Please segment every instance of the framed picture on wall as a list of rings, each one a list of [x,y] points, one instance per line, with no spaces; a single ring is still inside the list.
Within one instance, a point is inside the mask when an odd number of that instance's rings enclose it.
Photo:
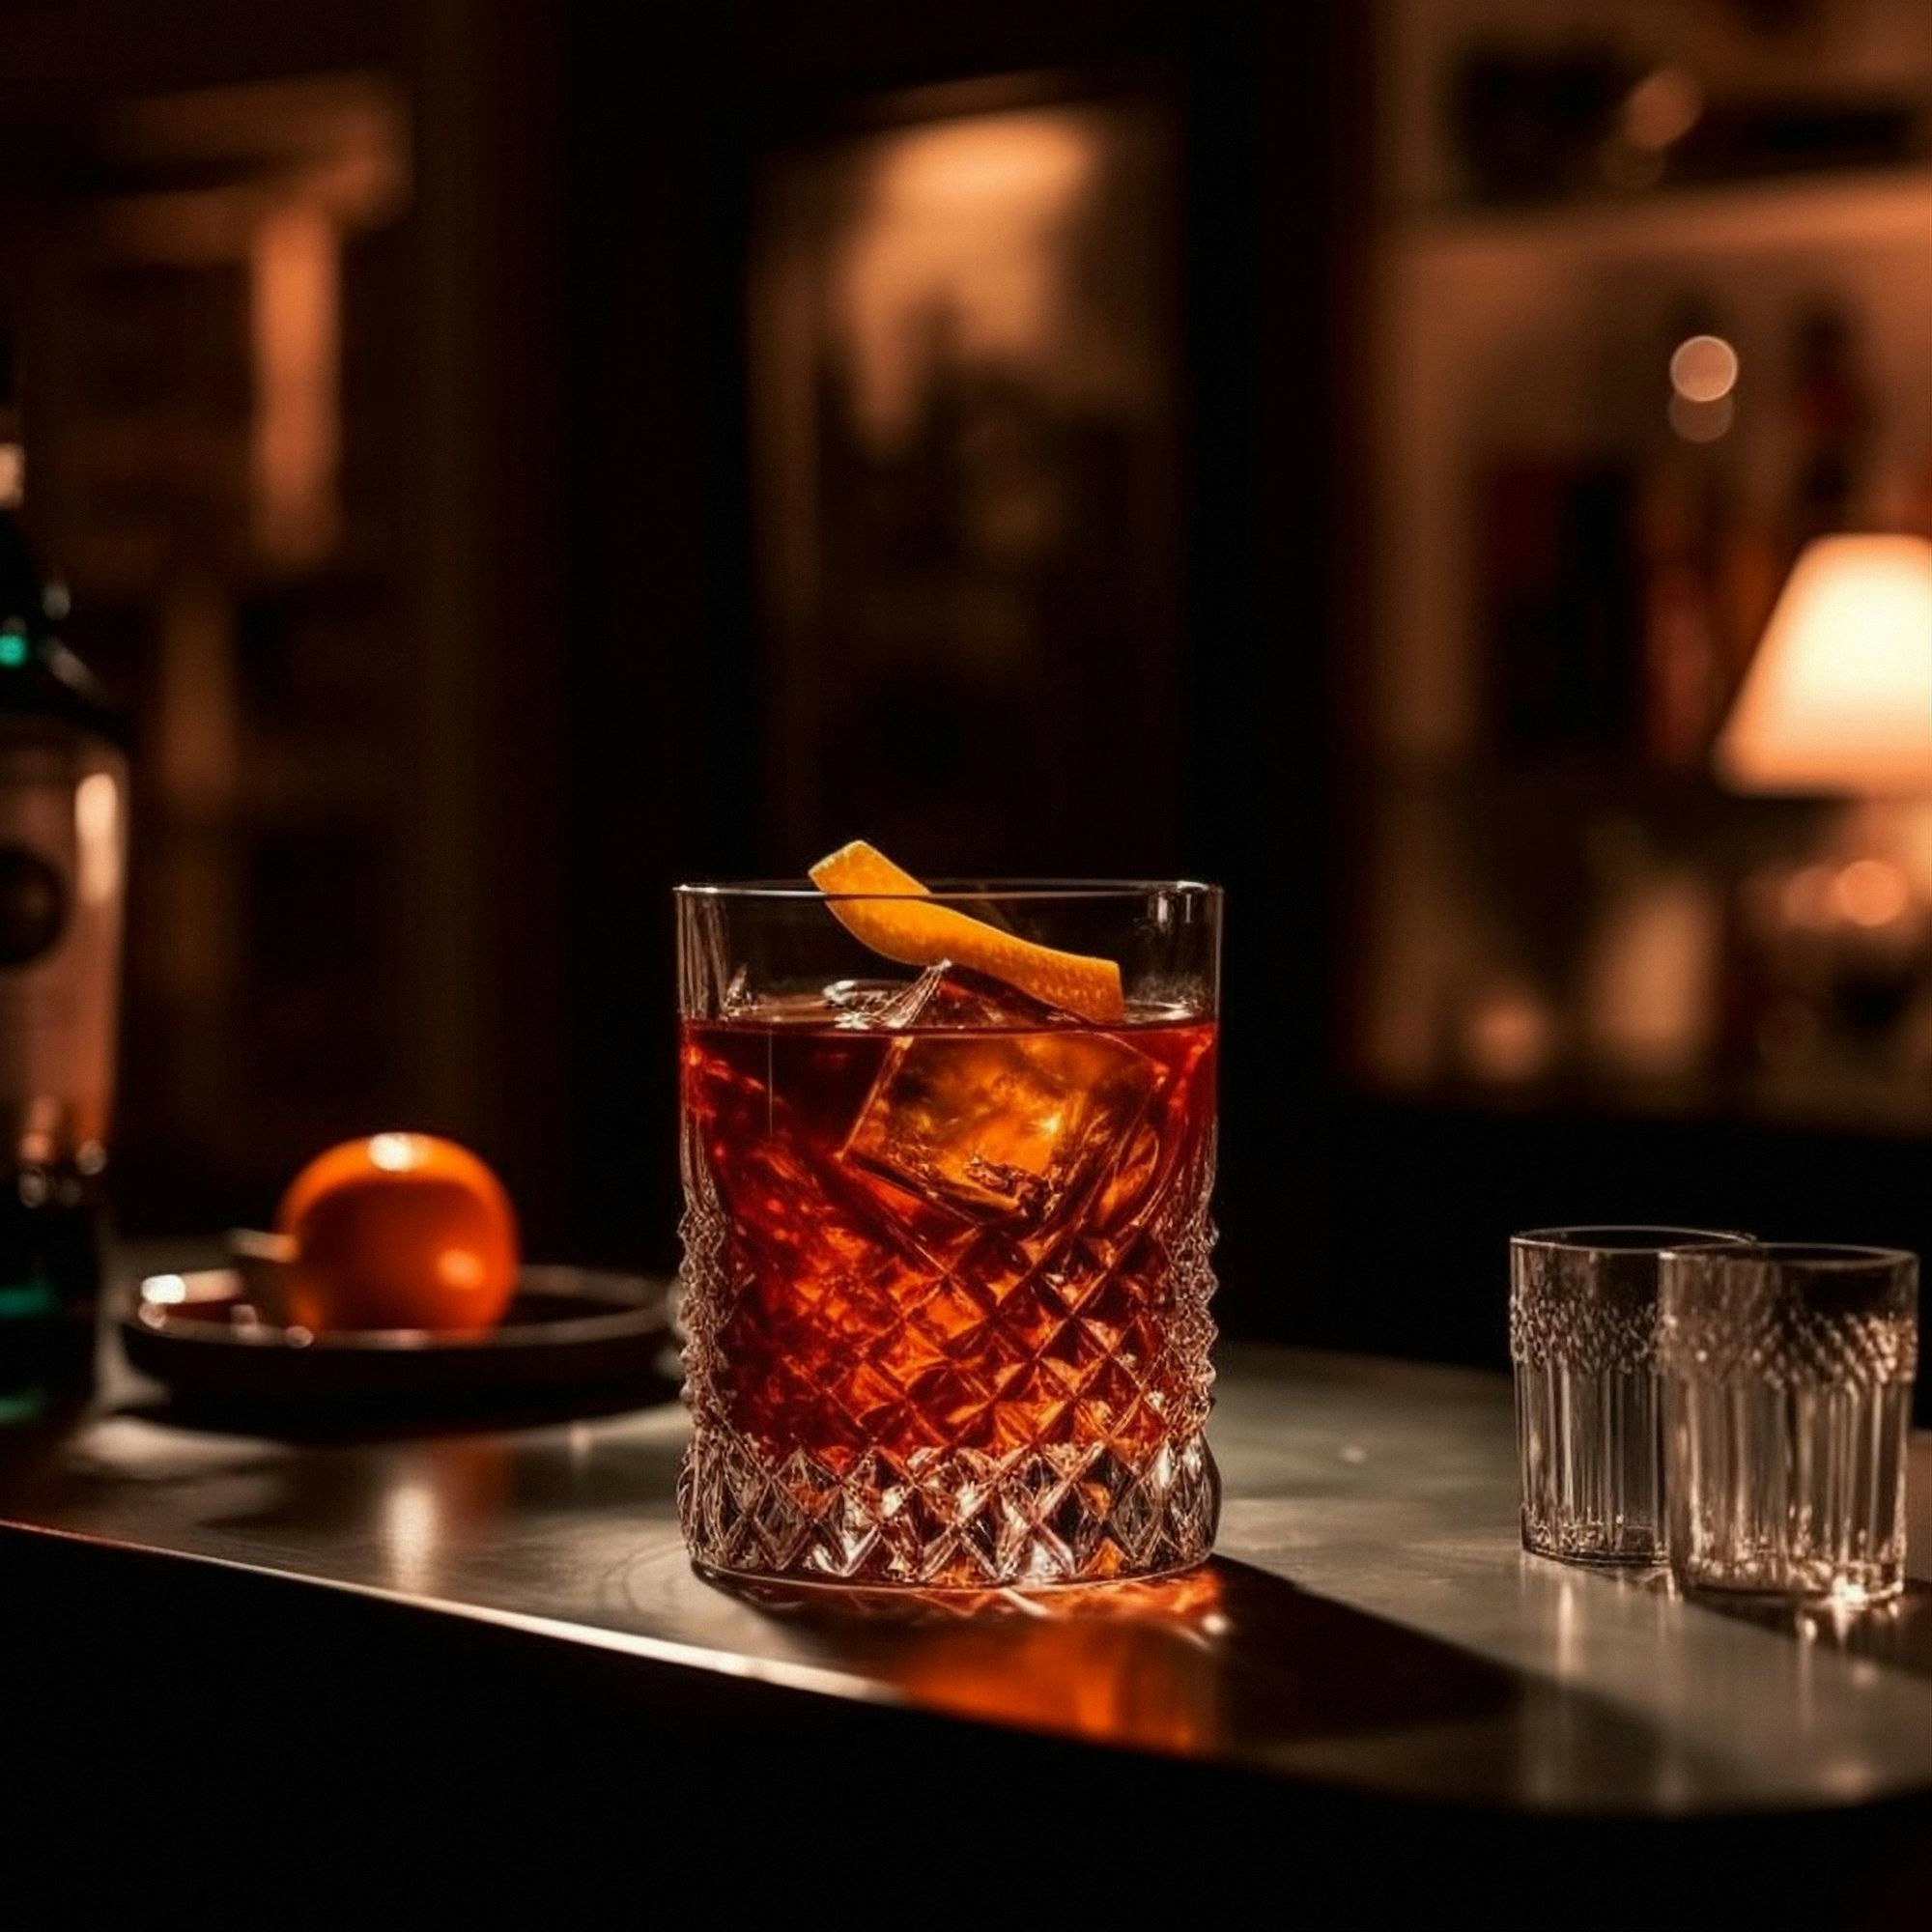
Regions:
[[[779,820],[807,853],[860,831],[933,872],[1141,867],[1168,860],[1174,821],[1156,790],[1179,696],[1176,326],[1179,300],[1175,117],[1157,92],[1076,95],[1046,79],[894,99],[870,118],[770,154],[758,184],[751,290],[752,431],[770,712],[767,775]]]

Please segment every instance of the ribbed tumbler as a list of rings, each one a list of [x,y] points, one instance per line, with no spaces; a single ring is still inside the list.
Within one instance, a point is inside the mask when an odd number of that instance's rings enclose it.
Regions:
[[[1511,1242],[1510,1340],[1515,1378],[1524,1548],[1540,1555],[1601,1563],[1649,1565],[1664,1560],[1665,1519],[1662,1426],[1657,1357],[1660,1256],[1667,1249],[1738,1241],[1739,1236],[1685,1229],[1609,1226],[1546,1229],[1519,1235]]]
[[[1685,1588],[1834,1600],[1854,1606],[1894,1596],[1902,1587],[1906,1540],[1905,1479],[1917,1348],[1918,1261],[1908,1253],[1879,1248],[1772,1243],[1667,1254],[1662,1262],[1661,1359],[1664,1381],[1670,1561]]]

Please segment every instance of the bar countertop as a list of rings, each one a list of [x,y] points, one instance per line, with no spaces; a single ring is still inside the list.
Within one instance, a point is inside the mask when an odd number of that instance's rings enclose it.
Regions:
[[[1557,1816],[1670,1817],[1838,1808],[1932,1792],[1932,1589],[1916,1582],[1893,1609],[1843,1626],[1826,1616],[1719,1609],[1680,1599],[1656,1576],[1596,1574],[1525,1556],[1518,1545],[1509,1384],[1492,1374],[1304,1353],[1227,1350],[1213,1432],[1226,1490],[1219,1556],[1206,1571],[1161,1583],[1034,1597],[853,1599],[832,1590],[726,1592],[693,1574],[681,1550],[671,1501],[684,1420],[676,1401],[591,1420],[302,1443],[176,1426],[147,1391],[129,1387],[35,1454],[0,1452],[0,1552],[25,1537],[44,1559],[148,1560],[148,1586],[193,1570],[211,1590],[239,1571],[291,1580],[320,1605],[327,1593],[393,1602],[580,1652],[689,1698],[707,1683],[1000,1731],[1106,1745],[1269,1781]],[[1914,1560],[1932,1557],[1932,1436],[1913,1450]]]

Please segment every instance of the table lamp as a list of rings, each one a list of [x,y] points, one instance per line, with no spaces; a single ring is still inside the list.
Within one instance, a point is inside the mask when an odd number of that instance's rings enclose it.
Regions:
[[[1879,1066],[1924,1063],[1932,1048],[1932,540],[1908,534],[1838,534],[1814,539],[1799,555],[1717,743],[1714,759],[1720,781],[1742,792],[1816,795],[1845,802],[1801,863],[1767,867],[1746,883],[1765,1004],[1755,1031],[1766,1060]]]
[[[1932,791],[1932,539],[1903,534],[1844,534],[1817,538],[1799,555],[1715,749],[1719,777],[1740,791],[1885,796]]]

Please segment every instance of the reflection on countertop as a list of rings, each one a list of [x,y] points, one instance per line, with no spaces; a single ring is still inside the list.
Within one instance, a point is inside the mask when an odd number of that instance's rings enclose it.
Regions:
[[[604,1417],[302,1443],[182,1427],[124,1381],[73,1428],[14,1434],[0,1450],[0,1516],[9,1522],[378,1594],[636,1658],[639,1668],[698,1671],[1350,1788],[1571,1813],[1699,1812],[1767,1804],[1831,1804],[1932,1786],[1932,1682],[1926,1681],[1925,1591],[1849,1632],[1682,1602],[1660,1577],[1597,1575],[1523,1556],[1516,1539],[1512,1425],[1505,1382],[1484,1374],[1333,1356],[1229,1350],[1214,1431],[1227,1494],[1220,1556],[1205,1570],[1160,1581],[1053,1594],[934,1595],[706,1581],[685,1560],[672,1501],[685,1423],[675,1402]],[[1916,1444],[1919,1497],[1932,1499],[1932,1439]],[[1918,1548],[1932,1548],[1921,1506]]]

